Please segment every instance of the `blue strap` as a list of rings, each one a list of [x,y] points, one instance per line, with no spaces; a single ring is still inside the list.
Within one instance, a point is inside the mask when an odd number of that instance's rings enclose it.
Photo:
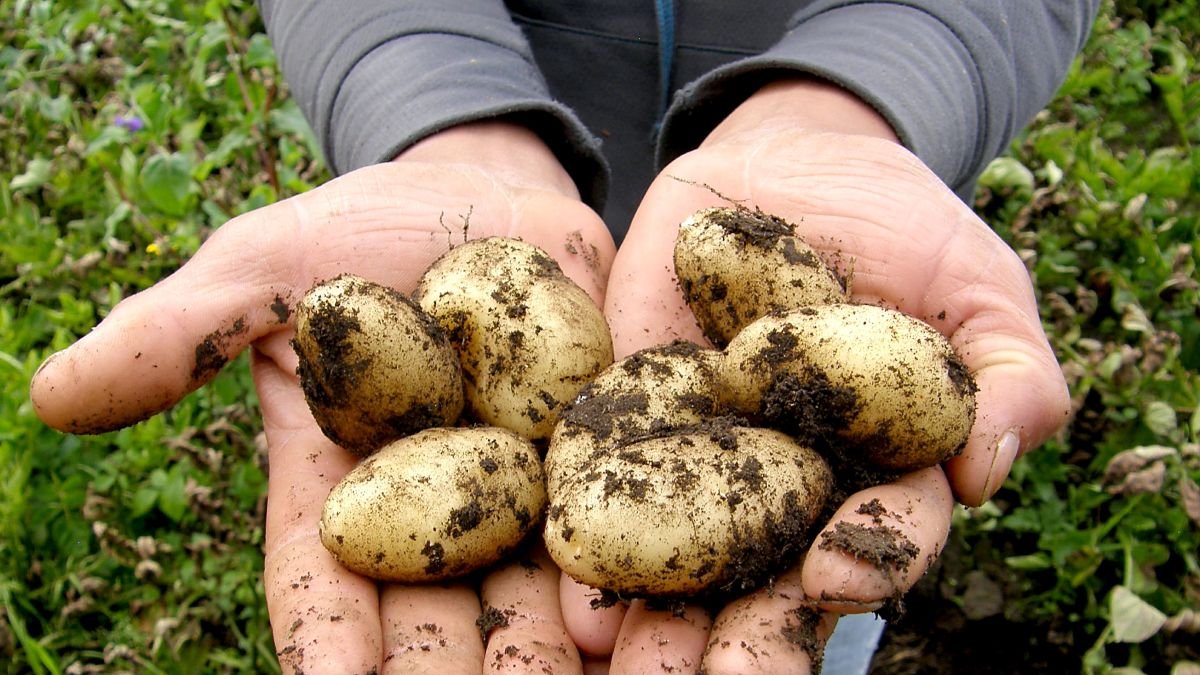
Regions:
[[[673,58],[675,47],[675,13],[674,0],[655,0],[655,8],[658,31],[660,98],[659,105],[659,114],[656,129],[661,123],[670,104],[672,79]]]

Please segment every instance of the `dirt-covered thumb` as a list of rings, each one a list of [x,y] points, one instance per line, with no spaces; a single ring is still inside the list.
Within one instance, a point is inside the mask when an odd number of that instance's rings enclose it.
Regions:
[[[70,433],[101,433],[134,424],[166,409],[214,377],[226,363],[257,338],[288,324],[293,300],[289,285],[269,278],[264,270],[289,268],[285,265],[263,264],[263,246],[247,247],[256,217],[232,221],[210,238],[193,258],[176,273],[144,291],[121,301],[98,326],[70,347],[49,357],[33,376],[30,395],[36,412],[48,426]]]

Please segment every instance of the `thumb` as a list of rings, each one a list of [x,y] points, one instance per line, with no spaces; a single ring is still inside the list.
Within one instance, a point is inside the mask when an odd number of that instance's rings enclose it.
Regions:
[[[36,413],[48,426],[71,433],[101,433],[133,424],[166,409],[214,377],[221,368],[252,341],[288,323],[294,294],[291,282],[278,274],[296,268],[288,258],[294,255],[288,220],[276,205],[236,218],[215,232],[182,268],[156,285],[119,303],[97,327],[70,347],[49,357],[34,375],[30,394]]]

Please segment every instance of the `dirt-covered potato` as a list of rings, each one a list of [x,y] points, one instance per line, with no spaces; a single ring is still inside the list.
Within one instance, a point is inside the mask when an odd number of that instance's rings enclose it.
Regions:
[[[936,465],[957,453],[964,446],[975,418],[975,380],[945,338],[927,324],[902,313],[875,306],[842,304],[809,307],[763,318],[747,326],[727,347],[721,369],[736,413],[748,415],[766,425],[788,431],[804,441],[861,459],[885,469],[909,470]]]
[[[302,389],[318,425],[330,439],[356,454],[366,455],[387,442],[429,427],[451,425],[457,420],[464,406],[462,377],[458,357],[440,327],[415,304],[395,290],[352,275],[344,275],[313,287],[296,308],[294,348],[299,358],[299,374]]]
[[[443,327],[460,353],[466,387],[467,406],[473,417],[485,423],[509,428],[531,439],[548,439],[562,407],[574,400],[580,389],[613,360],[612,347],[608,326],[600,310],[580,287],[563,274],[557,263],[539,248],[513,239],[487,238],[460,244],[436,261],[421,279],[413,299]]]
[[[579,581],[627,596],[682,597],[745,592],[793,561],[810,543],[809,528],[821,511],[830,489],[831,473],[820,456],[778,431],[731,426],[720,421],[681,433],[633,442],[617,452],[596,456],[579,476],[560,485],[548,513],[544,537],[549,553],[566,574]]]
[[[706,337],[718,347],[723,347],[748,323],[768,313],[812,305],[846,302],[847,294],[843,284],[809,245],[795,235],[794,226],[781,218],[742,206],[705,208],[681,223],[674,253],[675,270],[685,299],[695,315]]]
[[[346,568],[375,579],[405,582],[430,582],[456,577],[498,561],[517,546],[541,520],[546,500],[542,467],[536,448],[512,431],[491,427],[454,429],[431,428],[388,444],[355,468],[330,492],[319,524],[322,542]]]
[[[612,452],[634,440],[695,425],[718,415],[717,368],[718,352],[704,349],[690,343],[680,341],[637,352],[608,367],[583,389],[577,401],[565,411],[553,434],[545,465],[549,491],[553,492],[560,481],[582,474],[597,455]]]
[[[728,397],[721,392],[720,353],[681,341],[637,352],[605,369],[562,416],[552,438],[545,462],[550,505],[544,538],[548,551],[564,571],[577,580],[628,596],[678,597],[730,593],[753,587],[790,560],[809,543],[809,528],[822,509],[831,487],[829,468],[819,455],[779,432],[746,427],[742,421],[723,416]]]

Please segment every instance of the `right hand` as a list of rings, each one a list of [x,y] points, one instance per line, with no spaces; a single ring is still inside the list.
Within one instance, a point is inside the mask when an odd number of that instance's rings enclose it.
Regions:
[[[485,122],[457,127],[425,139],[393,162],[357,170],[312,191],[235,218],[215,232],[180,271],[117,305],[100,325],[68,349],[52,356],[35,375],[31,394],[38,415],[53,428],[76,433],[97,433],[133,424],[167,408],[215,376],[220,367],[246,347],[253,347],[252,369],[262,409],[270,461],[264,573],[270,619],[281,663],[287,672],[407,672],[479,673],[485,661],[518,672],[580,672],[579,656],[564,630],[559,607],[557,570],[543,553],[491,573],[478,588],[465,584],[417,586],[384,585],[349,572],[319,542],[318,523],[326,494],[356,462],[356,458],[327,439],[314,422],[297,381],[291,309],[314,283],[350,272],[408,293],[431,262],[456,242],[493,235],[517,237],[545,249],[600,307],[615,247],[601,219],[580,200],[575,186],[549,150],[531,132],[502,122]],[[477,625],[483,603],[507,614],[508,624],[483,641]]]

